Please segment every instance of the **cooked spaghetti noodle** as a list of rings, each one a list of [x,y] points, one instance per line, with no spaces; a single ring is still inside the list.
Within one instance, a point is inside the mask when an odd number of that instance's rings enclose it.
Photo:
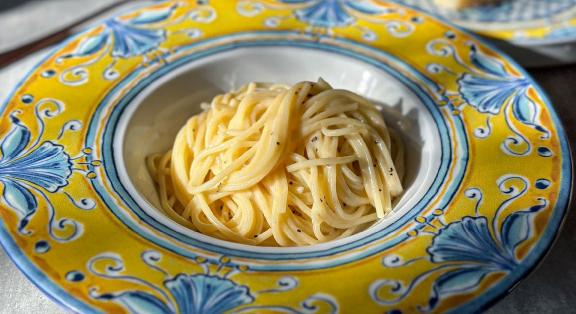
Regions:
[[[321,78],[317,83],[301,82],[291,87],[264,83],[250,83],[235,91],[215,97],[210,105],[203,104],[203,112],[190,118],[177,135],[172,150],[166,153],[151,156],[146,160],[149,170],[157,185],[162,209],[174,220],[183,225],[207,235],[244,244],[275,246],[293,246],[310,245],[348,236],[361,230],[391,212],[394,198],[402,192],[403,158],[402,144],[386,125],[379,110],[369,101],[349,91],[333,89]]]

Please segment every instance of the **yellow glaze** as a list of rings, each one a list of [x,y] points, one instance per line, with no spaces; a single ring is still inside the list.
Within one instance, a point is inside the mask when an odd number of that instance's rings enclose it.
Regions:
[[[522,70],[472,38],[428,16],[394,4],[366,1],[362,8],[349,1],[165,1],[108,20],[65,42],[29,74],[3,108],[0,123],[0,241],[15,261],[42,289],[64,305],[81,312],[198,313],[236,312],[241,313],[409,313],[421,311],[439,313],[451,310],[477,310],[492,302],[532,268],[549,246],[563,217],[570,188],[571,166],[563,131],[544,96]],[[444,121],[448,145],[442,158],[448,166],[436,190],[418,211],[405,217],[401,225],[349,249],[307,257],[265,254],[253,256],[168,235],[139,213],[126,196],[118,191],[111,160],[105,158],[108,141],[105,131],[118,113],[114,110],[135,86],[157,71],[191,55],[223,45],[281,41],[342,49],[386,65],[394,72],[412,82],[433,100],[438,121]]]

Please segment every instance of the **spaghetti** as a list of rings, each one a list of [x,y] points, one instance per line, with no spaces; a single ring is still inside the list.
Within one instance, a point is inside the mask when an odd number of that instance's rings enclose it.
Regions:
[[[161,207],[169,217],[183,225],[207,235],[244,244],[275,246],[296,246],[316,244],[348,236],[361,230],[391,212],[394,198],[402,193],[403,151],[401,143],[386,125],[379,110],[366,99],[349,91],[334,89],[321,79],[317,83],[301,82],[291,87],[265,83],[250,83],[235,91],[215,97],[210,105],[203,104],[203,112],[190,118],[177,135],[172,150],[164,154],[151,155],[147,159],[147,166],[158,188]]]

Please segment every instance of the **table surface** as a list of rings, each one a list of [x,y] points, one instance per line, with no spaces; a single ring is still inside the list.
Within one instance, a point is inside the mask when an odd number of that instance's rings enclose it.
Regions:
[[[529,277],[524,280],[507,296],[486,312],[491,314],[508,313],[563,313],[574,312],[576,308],[576,246],[576,213],[572,209],[566,218],[563,228],[554,246],[541,264]],[[52,31],[82,15],[116,0],[50,0],[38,1],[16,0],[0,0],[0,30],[9,30],[0,32],[0,51],[13,47],[33,38]],[[63,309],[51,301],[19,272],[0,248],[0,314],[45,313],[43,314],[66,313]],[[570,143],[574,144],[576,137],[576,65],[570,65],[552,68],[529,70],[533,77],[546,91],[564,124]],[[0,72],[0,102],[4,100],[11,88],[29,67],[33,65],[33,56]],[[25,19],[27,24],[21,23]]]

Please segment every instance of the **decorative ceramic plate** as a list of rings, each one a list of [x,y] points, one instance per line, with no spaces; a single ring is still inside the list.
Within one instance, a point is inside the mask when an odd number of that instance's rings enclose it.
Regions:
[[[511,288],[534,267],[550,247],[565,214],[571,188],[571,158],[562,127],[544,93],[520,67],[475,38],[414,10],[381,1],[262,0],[258,1],[165,1],[108,19],[61,44],[24,79],[1,109],[0,134],[0,242],[19,268],[50,297],[75,312],[194,313],[249,312],[320,313],[376,313],[474,311],[485,308]],[[143,165],[146,154],[170,148],[174,134],[190,114],[197,112],[200,101],[251,80],[287,82],[316,79],[321,76],[338,87],[348,88],[383,104],[392,125],[401,132],[409,149],[407,188],[393,214],[365,231],[334,242],[298,248],[255,247],[218,240],[190,231],[166,218],[155,206],[155,191]]]
[[[539,45],[563,43],[576,41],[576,0],[508,0],[496,5],[464,9],[459,11],[441,8],[435,5],[433,0],[393,0],[395,1],[419,8],[431,13],[442,17],[468,29],[492,38],[508,41],[523,45]]]

